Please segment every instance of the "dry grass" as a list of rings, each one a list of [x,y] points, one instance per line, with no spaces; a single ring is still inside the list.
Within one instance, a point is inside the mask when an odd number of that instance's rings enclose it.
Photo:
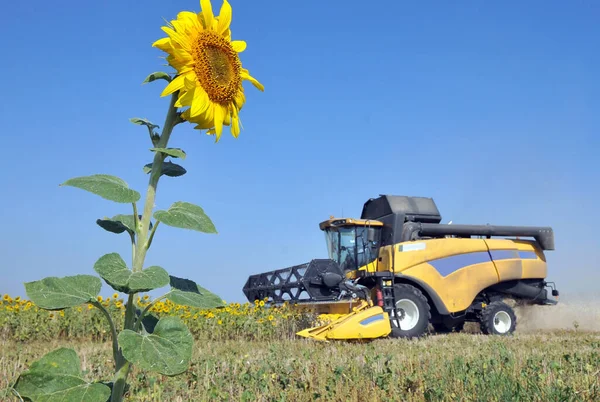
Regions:
[[[410,401],[433,400],[532,400],[537,401],[600,400],[600,334],[580,331],[556,331],[533,334],[520,334],[505,338],[468,334],[436,335],[413,341],[384,339],[365,344],[337,342],[319,343],[303,339],[272,341],[231,340],[198,342],[190,369],[186,374],[172,378],[134,370],[131,376],[131,401],[213,401],[220,400],[243,401],[371,401],[406,400]],[[110,379],[111,367],[109,343],[100,343],[62,340],[51,342],[18,342],[5,340],[0,343],[0,390],[9,386],[20,372],[41,355],[59,346],[73,347],[80,355],[83,368],[90,378]],[[0,393],[0,400],[15,400]]]

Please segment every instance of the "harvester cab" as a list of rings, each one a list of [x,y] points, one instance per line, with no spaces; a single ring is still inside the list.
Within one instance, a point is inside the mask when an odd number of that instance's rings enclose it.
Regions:
[[[328,258],[316,259],[304,264],[249,276],[243,291],[249,301],[268,299],[269,304],[277,305],[287,302],[297,308],[320,314],[335,314],[341,317],[323,325],[301,331],[297,335],[321,340],[336,339],[370,339],[388,336],[397,337],[419,337],[426,333],[431,325],[436,332],[460,331],[467,321],[478,322],[483,333],[503,335],[514,333],[517,318],[507,299],[520,304],[554,305],[556,301],[548,296],[547,288],[552,287],[552,296],[557,297],[558,293],[551,282],[546,282],[547,269],[544,251],[554,249],[554,236],[551,227],[538,227],[441,224],[441,216],[432,198],[383,195],[364,203],[360,219],[332,217],[319,225],[325,236]]]
[[[374,263],[378,257],[381,232],[383,225],[381,222],[373,220],[339,219],[332,218],[329,220],[325,221],[320,224],[320,228],[325,234],[326,244],[329,258],[337,263],[345,275],[351,277],[355,277],[359,269],[363,269],[370,264]]]

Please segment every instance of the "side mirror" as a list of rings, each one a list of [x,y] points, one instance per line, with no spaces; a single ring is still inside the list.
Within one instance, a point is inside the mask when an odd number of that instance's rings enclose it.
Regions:
[[[367,230],[367,241],[372,243],[373,242],[376,240],[375,237],[375,229],[371,227],[370,226]]]

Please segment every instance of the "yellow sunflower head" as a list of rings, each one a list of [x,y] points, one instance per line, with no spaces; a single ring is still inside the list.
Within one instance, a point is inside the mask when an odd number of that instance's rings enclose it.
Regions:
[[[263,85],[250,75],[248,70],[243,68],[238,54],[246,49],[246,42],[231,39],[230,25],[232,16],[231,4],[224,0],[218,17],[213,14],[210,0],[200,0],[201,12],[197,13],[185,11],[179,13],[176,20],[171,21],[169,26],[160,27],[168,36],[154,42],[153,46],[167,53],[166,61],[178,72],[162,92],[161,96],[166,96],[179,91],[175,106],[186,109],[181,115],[183,119],[195,124],[195,129],[206,129],[208,134],[215,134],[217,143],[222,133],[223,125],[231,126],[231,134],[237,138],[240,132],[239,112],[246,101],[242,84],[244,80],[250,81],[259,90],[264,91]]]

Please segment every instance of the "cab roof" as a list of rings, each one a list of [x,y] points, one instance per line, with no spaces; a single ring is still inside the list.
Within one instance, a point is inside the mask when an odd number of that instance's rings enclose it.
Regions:
[[[344,218],[334,218],[332,215],[328,220],[324,221],[319,224],[320,229],[323,230],[329,227],[350,226],[383,226],[383,223],[381,221],[369,219]]]

